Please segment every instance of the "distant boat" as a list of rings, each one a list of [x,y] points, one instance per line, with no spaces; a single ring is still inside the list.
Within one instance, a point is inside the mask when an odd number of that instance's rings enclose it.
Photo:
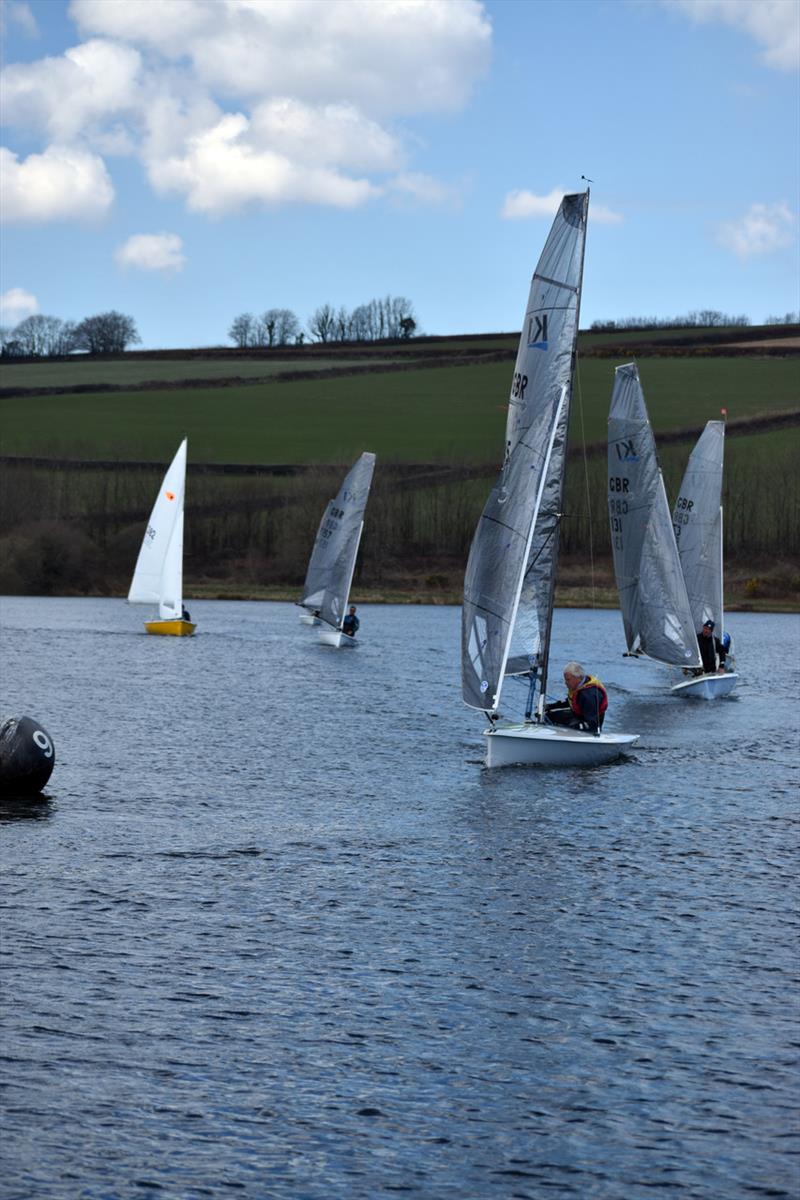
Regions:
[[[187,439],[183,440],[163,480],[147,525],[128,596],[129,603],[158,604],[158,619],[144,622],[147,633],[174,636],[188,636],[194,633],[196,625],[189,620],[183,605],[182,580],[184,505],[187,450]]]
[[[675,536],[695,629],[699,631],[707,620],[712,620],[721,638],[724,631],[723,568],[723,513],[721,502],[725,430],[724,422],[716,420],[707,423],[690,457],[672,517]],[[676,696],[713,699],[729,695],[738,684],[739,676],[733,670],[720,674],[702,674],[675,684],[671,690]]]
[[[544,718],[559,537],[589,198],[588,192],[564,196],[534,273],[512,383],[506,431],[506,459],[476,528],[466,570],[462,616],[462,695],[466,705],[484,712],[491,724],[485,732],[488,768],[515,764],[582,767],[613,761],[638,740],[638,735],[587,732],[549,724]],[[503,721],[498,715],[501,692],[506,677],[519,676],[526,684],[527,701],[524,721]]]
[[[637,367],[633,362],[616,369],[608,423],[608,499],[613,559],[628,653],[634,655],[643,654],[670,667],[696,668],[702,665],[686,588],[678,554],[667,498]]]
[[[328,503],[322,517],[308,566],[302,597],[298,603],[306,612],[300,616],[301,623],[322,625],[318,635],[320,643],[337,648],[356,645],[357,638],[344,633],[342,626],[345,617],[364,521],[364,514],[370,491],[376,458],[374,453],[364,452],[348,473],[336,497]]]

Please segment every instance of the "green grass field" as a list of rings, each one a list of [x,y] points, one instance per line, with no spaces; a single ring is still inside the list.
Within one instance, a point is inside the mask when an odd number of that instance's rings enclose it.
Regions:
[[[234,377],[259,379],[289,371],[319,371],[331,368],[363,367],[363,361],[350,358],[313,356],[306,361],[295,358],[264,357],[257,359],[238,358],[178,359],[143,359],[93,361],[87,357],[63,362],[44,362],[16,365],[12,363],[0,365],[0,388],[66,388],[89,384],[122,386],[153,382],[223,379]],[[369,359],[373,366],[395,361],[391,355]]]
[[[388,461],[497,463],[501,454],[511,367],[504,362],[468,366],[413,370],[260,385],[4,398],[0,400],[3,454],[95,459],[168,461],[184,434],[190,438],[190,459],[199,462],[279,463],[348,463],[367,447]],[[726,406],[731,419],[791,409],[797,405],[797,364],[789,358],[651,358],[640,362],[641,377],[655,432],[702,426]],[[588,444],[605,441],[615,361],[589,358],[579,364],[573,409],[573,445],[584,435]]]

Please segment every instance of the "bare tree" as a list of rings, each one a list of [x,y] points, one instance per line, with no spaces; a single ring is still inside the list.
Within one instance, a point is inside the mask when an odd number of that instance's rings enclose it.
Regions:
[[[326,303],[315,310],[308,322],[308,327],[311,334],[318,342],[326,343],[331,340],[335,330],[335,314],[331,305]]]
[[[300,322],[295,313],[287,309],[276,309],[276,345],[287,345],[295,342],[301,329]]]
[[[239,348],[246,348],[254,344],[254,339],[256,335],[255,321],[253,315],[249,313],[244,313],[235,318],[229,330],[228,335]]]
[[[74,348],[87,350],[90,354],[103,353],[123,353],[128,345],[137,343],[141,341],[132,318],[113,310],[108,312],[86,318],[74,328]]]

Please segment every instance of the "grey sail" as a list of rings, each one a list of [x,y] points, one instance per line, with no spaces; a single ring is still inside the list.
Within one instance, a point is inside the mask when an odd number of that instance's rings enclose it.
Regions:
[[[725,428],[723,421],[709,421],[690,456],[673,514],[672,520],[695,629],[700,629],[706,620],[712,619],[721,635],[723,615],[722,519],[721,502]]]
[[[477,525],[468,561],[462,612],[462,695],[467,705],[488,711],[497,709],[504,675],[538,672],[540,691],[544,692],[558,546],[558,536],[577,333],[588,202],[588,192],[564,197],[534,273],[514,372],[507,423],[504,466]]]
[[[319,526],[308,568],[300,605],[312,612],[317,612],[323,621],[336,628],[340,628],[346,609],[376,457],[372,452],[364,452],[348,473],[336,497],[328,503]]]
[[[616,369],[608,426],[608,464],[609,510],[614,564],[628,651],[640,651],[662,663],[684,667],[700,665],[699,651],[652,432],[636,365],[628,364]]]

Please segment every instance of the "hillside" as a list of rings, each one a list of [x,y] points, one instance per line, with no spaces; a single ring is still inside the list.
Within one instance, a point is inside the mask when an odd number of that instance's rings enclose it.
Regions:
[[[343,468],[365,448],[377,451],[379,463],[357,584],[366,593],[456,600],[473,527],[501,455],[507,395],[519,335],[499,334],[353,346],[307,346],[253,353],[227,349],[133,353],[102,360],[86,358],[0,363],[3,464],[0,545],[7,561],[0,591],[84,591],[99,576],[103,592],[123,592],[161,470],[184,434],[189,436],[190,460],[187,517],[187,580],[190,593],[252,595],[297,592],[321,510]],[[590,555],[608,602],[614,602],[605,514],[605,428],[615,365],[637,358],[669,489],[677,487],[690,447],[705,423],[727,408],[726,535],[733,603],[790,603],[798,572],[800,499],[794,461],[798,451],[800,329],[783,326],[726,330],[661,330],[581,334],[573,416],[573,457],[587,462],[570,474],[562,578],[573,579],[577,600],[590,582]]]

